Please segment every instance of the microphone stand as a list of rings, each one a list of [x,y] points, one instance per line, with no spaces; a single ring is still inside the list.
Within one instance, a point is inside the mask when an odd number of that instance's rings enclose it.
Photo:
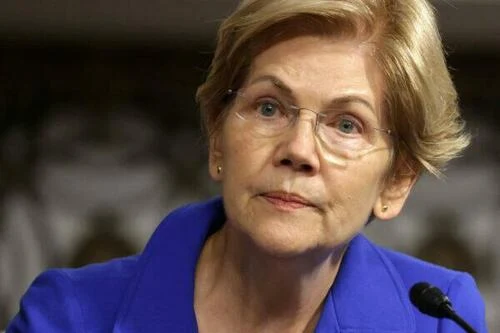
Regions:
[[[446,314],[448,314],[445,316],[452,320],[458,325],[462,328],[468,333],[478,333],[464,320],[447,304],[445,307]]]

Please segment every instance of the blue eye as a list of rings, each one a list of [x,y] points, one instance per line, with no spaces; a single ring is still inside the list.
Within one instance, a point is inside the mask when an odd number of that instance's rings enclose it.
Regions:
[[[271,117],[275,116],[278,111],[278,107],[274,104],[270,102],[263,102],[258,105],[258,111],[260,114],[261,115],[265,117]]]
[[[337,119],[333,122],[331,124],[334,128],[344,134],[350,135],[363,133],[363,125],[356,119],[355,119],[350,116],[342,116],[341,118]]]
[[[341,119],[338,124],[338,129],[342,132],[347,134],[351,134],[352,132],[356,130],[356,126],[354,122],[348,119],[344,119],[346,118],[342,119]]]

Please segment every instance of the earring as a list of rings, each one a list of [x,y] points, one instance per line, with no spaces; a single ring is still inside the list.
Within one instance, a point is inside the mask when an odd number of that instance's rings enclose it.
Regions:
[[[385,213],[388,209],[389,207],[387,205],[383,205],[382,208],[382,212],[384,212]]]
[[[216,171],[217,169],[217,174],[221,174],[222,170],[222,166],[218,165]]]

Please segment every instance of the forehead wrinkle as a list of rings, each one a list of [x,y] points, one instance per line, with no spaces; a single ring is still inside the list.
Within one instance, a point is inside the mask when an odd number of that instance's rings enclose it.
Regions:
[[[378,118],[382,120],[381,113],[383,94],[383,78],[377,73],[378,67],[373,56],[374,44],[364,41],[337,41],[327,38],[317,38],[309,36],[285,41],[271,46],[255,57],[250,67],[248,78],[263,76],[275,77],[279,83],[275,85],[295,98],[302,97],[309,99],[316,95],[314,104],[321,100],[323,105],[328,104],[337,104],[352,102],[364,104]],[[298,48],[292,53],[286,52],[287,48],[280,48],[280,44],[298,43],[297,46],[306,45],[304,49]],[[315,77],[333,86],[329,89],[319,89]],[[334,53],[339,55],[338,61],[328,61]],[[307,44],[314,43],[315,51],[311,52]],[[328,69],[332,74],[330,79],[325,78],[325,73]],[[326,63],[332,68],[324,68]],[[337,45],[332,49],[332,43]],[[363,67],[358,70],[354,67]]]
[[[256,83],[264,82],[268,82],[272,84],[276,87],[292,95],[293,91],[293,90],[281,80],[276,76],[271,74],[269,74],[265,75],[259,76],[250,82],[249,85],[258,84]]]

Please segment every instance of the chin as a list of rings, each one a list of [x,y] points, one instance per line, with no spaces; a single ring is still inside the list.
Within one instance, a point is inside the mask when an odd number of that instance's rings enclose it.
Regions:
[[[256,200],[251,200],[251,205],[236,205],[226,204],[226,213],[229,218],[228,221],[233,230],[238,230],[242,240],[247,239],[255,246],[257,251],[278,258],[291,258],[303,255],[319,250],[323,250],[328,247],[328,240],[325,236],[329,233],[325,230],[323,218],[312,208],[299,209],[277,208],[260,199]]]
[[[302,227],[295,225],[286,225],[282,222],[273,223],[272,221],[258,226],[254,226],[249,236],[255,245],[263,252],[278,258],[291,258],[306,254],[321,248],[320,241],[312,229],[306,230]]]

